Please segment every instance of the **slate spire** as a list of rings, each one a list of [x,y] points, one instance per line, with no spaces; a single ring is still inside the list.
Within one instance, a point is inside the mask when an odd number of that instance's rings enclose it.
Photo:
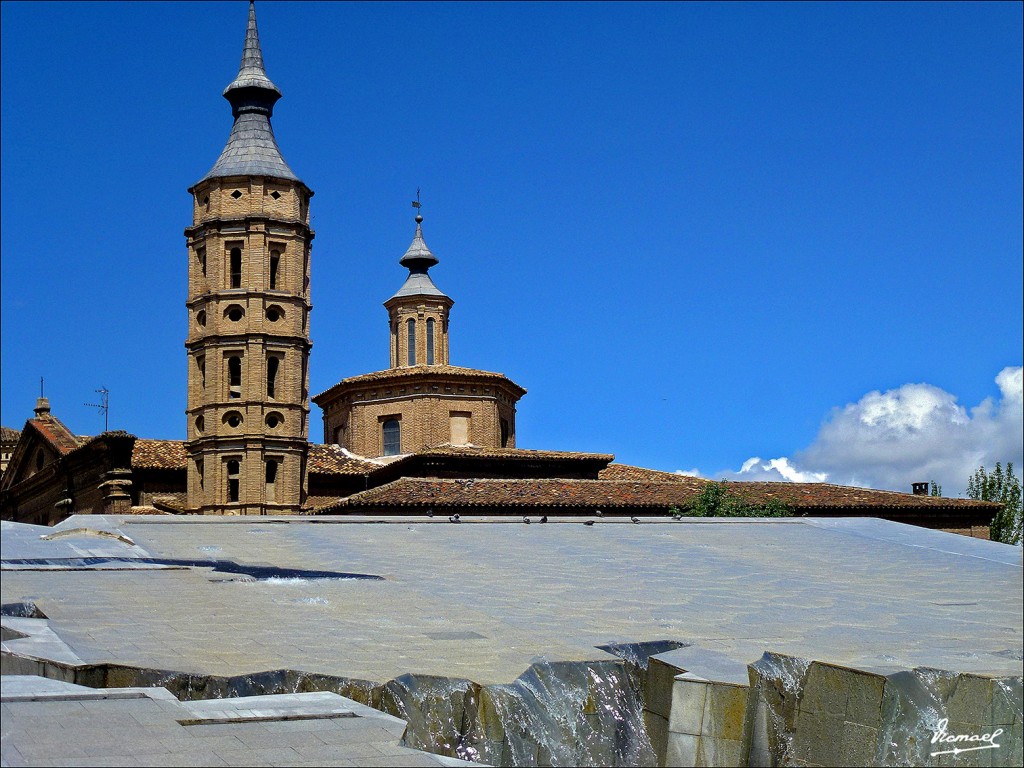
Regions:
[[[285,161],[276,142],[270,122],[274,106],[282,94],[265,73],[257,25],[254,0],[250,0],[247,29],[238,74],[222,93],[229,102],[235,121],[226,146],[212,169],[203,177],[202,182],[209,178],[247,175],[272,177],[298,181],[298,178]]]
[[[267,76],[265,72],[257,25],[254,0],[250,0],[248,22],[239,71],[236,77],[225,89],[223,94],[232,104],[233,108],[237,110],[236,101],[244,103],[243,94],[234,92],[255,89],[260,93],[244,94],[266,102],[266,108],[272,112],[273,105],[281,96],[280,91]]]
[[[407,296],[431,296],[449,298],[436,287],[428,274],[429,268],[437,264],[439,259],[430,251],[423,237],[422,227],[423,217],[419,214],[418,200],[413,205],[417,207],[416,228],[413,240],[399,263],[410,271],[406,281],[392,299]]]
[[[415,218],[416,228],[413,240],[409,247],[401,259],[399,263],[413,271],[421,271],[425,273],[432,266],[437,264],[438,260],[426,244],[423,238],[422,227],[423,217],[418,212]]]

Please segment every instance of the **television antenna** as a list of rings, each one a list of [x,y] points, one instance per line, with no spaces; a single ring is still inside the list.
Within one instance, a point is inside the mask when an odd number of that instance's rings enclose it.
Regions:
[[[109,391],[105,386],[95,391],[101,395],[101,403],[97,404],[84,403],[88,407],[97,407],[104,417],[104,432],[109,431]]]

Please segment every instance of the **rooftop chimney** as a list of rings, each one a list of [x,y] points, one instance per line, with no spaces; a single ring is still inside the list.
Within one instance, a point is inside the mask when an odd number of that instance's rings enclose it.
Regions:
[[[34,411],[37,418],[50,413],[50,405],[47,397],[38,397]]]
[[[916,482],[912,484],[912,491],[913,495],[928,495],[929,491],[929,482]]]

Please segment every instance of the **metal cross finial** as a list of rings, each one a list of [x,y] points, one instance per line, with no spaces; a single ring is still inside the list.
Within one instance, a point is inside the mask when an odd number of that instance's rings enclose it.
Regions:
[[[104,432],[109,431],[109,391],[105,386],[95,391],[101,395],[101,404],[83,404],[89,407],[97,407],[104,416]]]
[[[41,375],[40,380],[40,397],[44,397],[44,379]]]

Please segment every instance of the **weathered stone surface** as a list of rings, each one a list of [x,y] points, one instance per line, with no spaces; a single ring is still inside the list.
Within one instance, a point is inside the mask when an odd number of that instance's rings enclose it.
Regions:
[[[669,730],[678,733],[696,735],[701,735],[708,687],[708,683],[704,681],[677,679],[673,688],[671,712],[669,718]]]
[[[652,656],[648,661],[644,691],[646,708],[667,719],[672,708],[673,687],[676,676],[686,671]]]
[[[670,731],[668,735],[668,743],[664,765],[670,767],[687,768],[698,765],[698,748],[701,737],[699,735],[678,733]]]
[[[744,727],[747,715],[749,687],[724,683],[710,682],[707,687],[701,731],[702,735],[728,740],[739,741],[744,737]]]
[[[666,753],[669,734],[668,725],[668,720],[655,713],[645,709],[643,712],[643,718],[645,727],[655,754],[658,758],[659,764],[663,766]]]

